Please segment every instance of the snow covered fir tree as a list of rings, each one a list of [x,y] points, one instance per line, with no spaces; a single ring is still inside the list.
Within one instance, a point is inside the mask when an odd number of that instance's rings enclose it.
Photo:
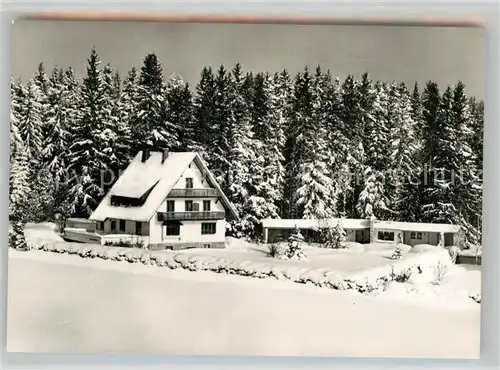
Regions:
[[[86,73],[78,77],[72,68],[47,70],[41,63],[30,80],[11,80],[11,143],[10,210],[12,221],[54,221],[55,217],[88,217],[138,150],[196,151],[203,157],[239,214],[239,221],[230,223],[229,235],[258,237],[260,220],[266,218],[301,218],[318,219],[331,217],[366,218],[414,222],[452,223],[463,227],[468,246],[481,244],[481,213],[484,103],[466,95],[466,86],[458,80],[454,86],[439,86],[433,81],[409,87],[402,82],[373,81],[369,74],[336,78],[333,71],[307,67],[292,77],[288,71],[245,71],[243,65],[204,67],[198,83],[192,87],[172,70],[166,77],[160,61],[154,53],[146,55],[142,66],[126,71],[116,71],[111,64],[103,64],[96,49],[88,56]]]

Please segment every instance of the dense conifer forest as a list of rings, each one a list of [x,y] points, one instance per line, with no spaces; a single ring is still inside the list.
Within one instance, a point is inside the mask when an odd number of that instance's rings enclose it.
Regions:
[[[286,70],[278,72],[248,72],[240,65],[203,68],[197,86],[189,86],[177,75],[165,76],[156,54],[147,54],[140,69],[133,69],[121,76],[110,64],[102,65],[96,50],[91,50],[84,76],[77,76],[72,68],[46,70],[42,63],[30,81],[11,80],[11,138],[10,215],[13,220],[34,221],[53,220],[56,213],[65,217],[88,217],[119,175],[139,150],[195,151],[201,154],[240,215],[240,221],[229,225],[228,234],[254,236],[261,218],[322,218],[326,217],[371,218],[402,221],[452,223],[464,227],[469,244],[479,244],[482,200],[483,102],[467,96],[464,84],[458,80],[454,86],[439,86],[433,81],[411,87],[397,81],[373,81],[368,74],[337,79],[334,73],[319,66],[305,66],[302,72],[292,77]]]

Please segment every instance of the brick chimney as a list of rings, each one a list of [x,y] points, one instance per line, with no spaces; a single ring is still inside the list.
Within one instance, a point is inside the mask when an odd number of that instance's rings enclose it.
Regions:
[[[165,150],[162,151],[162,157],[161,164],[163,164],[168,157],[169,155],[169,151],[165,149]]]
[[[150,155],[150,150],[148,149],[144,149],[142,152],[141,162],[144,163],[149,159]]]

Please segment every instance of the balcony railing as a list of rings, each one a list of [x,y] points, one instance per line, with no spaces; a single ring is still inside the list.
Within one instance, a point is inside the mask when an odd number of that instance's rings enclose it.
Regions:
[[[220,194],[218,190],[213,188],[199,189],[185,188],[187,189],[172,189],[168,195],[168,197],[218,197]]]
[[[219,220],[225,218],[225,212],[218,211],[208,212],[203,212],[193,211],[191,212],[158,212],[157,217],[158,221],[162,222],[169,220],[176,220],[180,221],[185,220]]]

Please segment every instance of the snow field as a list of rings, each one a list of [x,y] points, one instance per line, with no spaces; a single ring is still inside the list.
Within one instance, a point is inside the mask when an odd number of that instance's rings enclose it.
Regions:
[[[437,288],[430,286],[436,279],[437,270],[441,268],[446,272],[458,268],[452,264],[447,250],[434,248],[432,251],[415,253],[408,252],[404,259],[393,261],[387,259],[385,265],[377,266],[361,271],[346,273],[331,268],[310,266],[308,261],[292,264],[274,263],[279,260],[267,258],[266,262],[253,261],[252,259],[232,258],[230,253],[226,258],[204,254],[196,254],[197,250],[186,253],[178,253],[170,251],[152,251],[140,249],[51,241],[34,248],[49,252],[77,255],[83,258],[97,258],[105,260],[144,264],[170,268],[171,270],[180,269],[191,271],[209,271],[218,273],[238,275],[262,279],[272,279],[292,282],[337,290],[353,290],[361,293],[380,294],[389,297],[395,297],[397,291],[403,289],[403,285],[393,284],[394,280],[403,275],[408,275],[405,293],[398,296],[407,295],[412,292],[423,292],[426,288],[430,289],[426,294],[430,294],[434,291],[444,291],[446,288]],[[456,296],[466,299],[479,293],[465,290],[457,291],[457,286],[450,286],[445,292],[453,291]],[[365,256],[357,256],[359,260]]]

